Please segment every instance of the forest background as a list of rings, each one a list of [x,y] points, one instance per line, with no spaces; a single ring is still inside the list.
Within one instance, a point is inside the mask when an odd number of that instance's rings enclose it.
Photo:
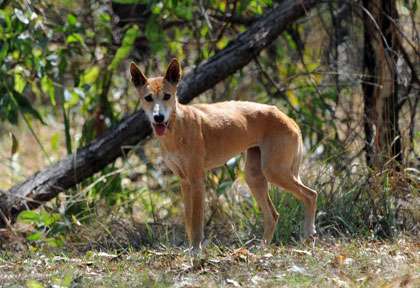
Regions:
[[[419,276],[418,230],[419,222],[419,86],[419,23],[418,2],[410,0],[260,1],[240,0],[213,1],[141,0],[59,0],[0,0],[0,245],[0,271],[4,271],[0,284],[45,285],[111,285],[128,281],[142,285],[245,285],[254,278],[256,285],[307,285],[320,284],[370,285],[413,284]],[[182,103],[215,102],[229,100],[246,100],[275,105],[298,122],[303,132],[305,156],[302,174],[304,182],[319,192],[317,221],[318,241],[314,246],[300,242],[303,207],[290,195],[272,186],[270,195],[281,216],[272,247],[262,251],[257,246],[262,230],[260,212],[243,179],[243,157],[239,155],[220,168],[212,170],[206,178],[206,235],[210,243],[209,254],[197,265],[189,266],[182,220],[179,181],[165,166],[128,74],[128,65],[133,60],[150,76],[161,75],[173,57],[180,59],[184,77],[177,94]],[[34,270],[39,274],[32,277],[25,272]],[[380,277],[388,269],[395,272]],[[88,275],[87,266],[96,274]],[[224,271],[220,276],[212,270]],[[152,270],[145,263],[156,265]]]

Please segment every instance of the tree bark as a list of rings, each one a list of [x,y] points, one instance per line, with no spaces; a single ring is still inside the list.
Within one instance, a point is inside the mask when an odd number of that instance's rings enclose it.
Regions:
[[[139,111],[124,120],[118,125],[85,147],[64,159],[41,171],[36,173],[23,182],[13,187],[7,192],[0,192],[0,226],[14,222],[19,212],[28,209],[33,209],[39,206],[44,202],[53,198],[59,193],[74,186],[102,169],[124,154],[124,150],[136,144],[152,133],[151,128],[143,111]],[[314,0],[303,0],[299,1],[287,0],[266,13],[246,31],[238,35],[236,39],[230,42],[227,47],[185,75],[178,88],[178,96],[181,103],[187,103],[200,94],[210,88],[250,62],[261,50],[273,41],[285,30],[287,26],[306,14],[318,2]]]
[[[398,21],[398,13],[395,5],[395,1],[381,0],[363,0],[364,9],[363,13],[364,33],[364,76],[362,87],[364,95],[364,114],[365,146],[366,160],[368,165],[372,168],[383,169],[386,163],[395,164],[402,163],[403,158],[402,151],[401,135],[398,124],[399,115],[398,102],[398,89],[396,65],[398,58],[398,49],[397,36],[394,24],[390,21]],[[399,165],[391,165],[395,168]]]

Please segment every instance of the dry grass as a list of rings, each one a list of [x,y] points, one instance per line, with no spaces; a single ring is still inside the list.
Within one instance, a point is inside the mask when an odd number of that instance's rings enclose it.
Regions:
[[[0,252],[0,286],[5,287],[19,287],[23,286],[34,287],[67,287],[291,287],[420,287],[420,259],[419,242],[406,237],[400,237],[398,241],[386,242],[359,240],[338,240],[324,239],[318,240],[315,246],[303,243],[292,245],[263,248],[254,245],[234,249],[210,244],[202,255],[193,261],[189,254],[181,248],[171,248],[163,247],[156,249],[145,248],[116,255],[111,251],[104,252],[90,251],[83,253],[72,251],[67,252],[42,250],[18,253]]]

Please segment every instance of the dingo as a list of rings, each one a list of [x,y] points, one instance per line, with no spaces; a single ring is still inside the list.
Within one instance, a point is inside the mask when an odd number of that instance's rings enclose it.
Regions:
[[[230,158],[246,150],[246,181],[263,214],[264,226],[263,242],[267,244],[271,243],[279,215],[273,206],[268,193],[268,181],[289,191],[305,205],[304,233],[306,237],[315,235],[315,220],[317,192],[302,184],[299,175],[302,153],[302,137],[298,125],[290,118],[273,106],[241,101],[233,101],[210,104],[182,105],[177,100],[176,91],[181,75],[181,69],[178,61],[173,58],[164,77],[147,78],[133,62],[130,66],[132,81],[136,88],[144,110],[160,143],[165,162],[174,173],[180,177],[184,207],[186,231],[190,245],[195,249],[200,248],[204,235],[204,179],[206,170],[221,166]]]

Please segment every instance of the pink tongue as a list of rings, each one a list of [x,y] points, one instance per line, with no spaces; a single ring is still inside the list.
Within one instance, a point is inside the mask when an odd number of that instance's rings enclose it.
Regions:
[[[165,128],[165,125],[161,124],[157,124],[155,125],[154,126],[156,134],[160,136],[164,134],[166,126]]]

